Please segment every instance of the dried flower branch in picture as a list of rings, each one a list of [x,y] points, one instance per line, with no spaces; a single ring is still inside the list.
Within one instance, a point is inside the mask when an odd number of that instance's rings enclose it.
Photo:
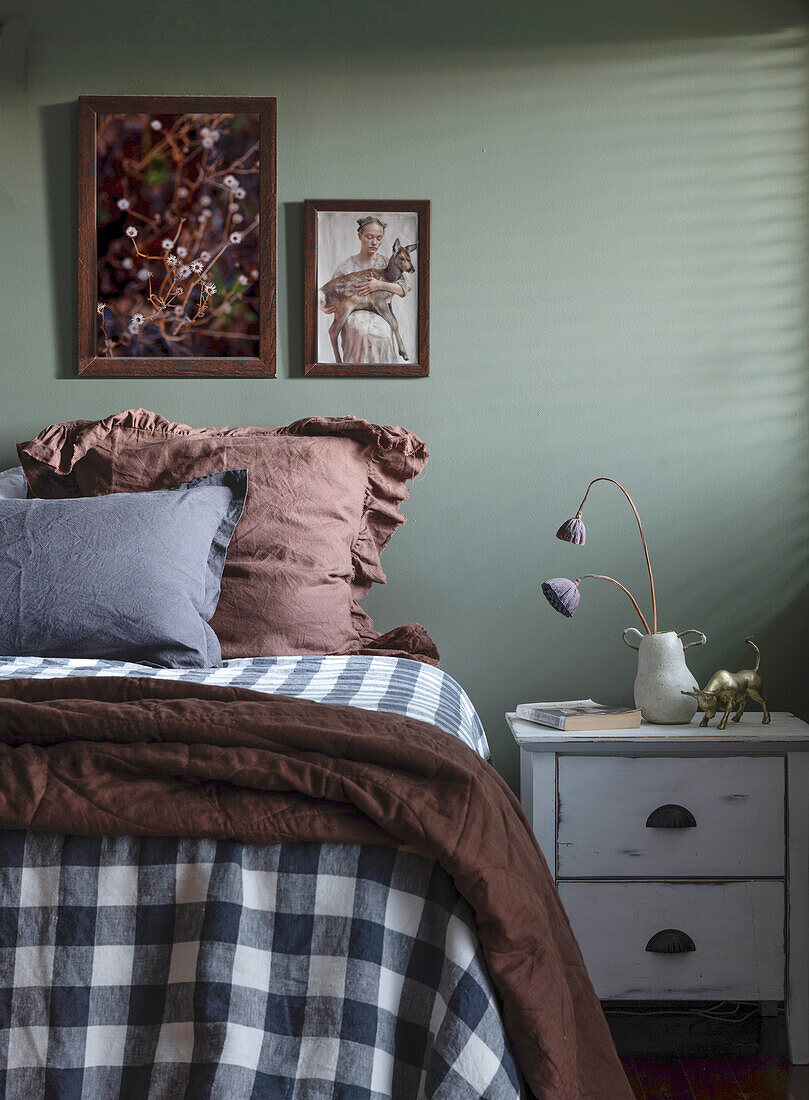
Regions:
[[[208,113],[98,114],[96,136],[96,199],[98,322],[97,353],[99,357],[246,357],[259,355],[259,114]]]

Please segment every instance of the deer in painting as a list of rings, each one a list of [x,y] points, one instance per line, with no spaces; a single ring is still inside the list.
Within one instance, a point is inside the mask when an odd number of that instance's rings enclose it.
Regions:
[[[391,292],[379,290],[364,294],[358,289],[372,277],[380,278],[386,282],[398,282],[403,274],[415,272],[410,254],[417,249],[417,244],[402,245],[398,237],[394,243],[392,253],[386,267],[381,270],[371,268],[338,276],[332,279],[321,287],[322,305],[329,313],[333,310],[334,317],[329,332],[336,363],[341,364],[342,360],[338,339],[348,318],[355,310],[369,310],[376,313],[388,323],[400,357],[404,360],[408,357],[391,304]]]

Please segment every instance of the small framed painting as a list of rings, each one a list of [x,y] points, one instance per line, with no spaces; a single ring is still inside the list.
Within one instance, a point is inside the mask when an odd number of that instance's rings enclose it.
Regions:
[[[328,376],[426,376],[429,372],[429,201],[384,201],[306,200],[304,221],[305,239],[304,335],[306,375]]]
[[[78,342],[80,375],[184,377],[274,376],[276,352],[276,100],[269,97],[79,97],[79,235]]]

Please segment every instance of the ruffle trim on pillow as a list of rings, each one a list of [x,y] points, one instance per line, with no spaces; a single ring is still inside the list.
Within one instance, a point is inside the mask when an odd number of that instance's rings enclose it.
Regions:
[[[297,421],[282,429],[282,434],[310,436],[317,435],[342,435],[371,446],[368,462],[368,476],[363,513],[360,528],[351,548],[353,568],[351,614],[353,625],[363,645],[374,644],[378,636],[370,617],[358,603],[368,592],[374,583],[385,584],[387,579],[379,557],[396,529],[407,520],[399,511],[400,506],[410,496],[405,482],[418,476],[426,464],[429,454],[423,441],[405,428],[376,425],[352,416],[338,417],[310,417]],[[436,662],[438,652],[430,639]]]
[[[386,578],[381,566],[380,555],[395,531],[405,520],[398,507],[410,497],[405,482],[414,479],[423,469],[429,456],[425,444],[413,433],[404,428],[376,425],[352,416],[338,417],[311,417],[297,421],[281,430],[281,434],[302,435],[342,435],[373,446],[369,456],[368,477],[362,523],[352,547],[354,563],[354,581],[352,589],[356,601],[366,594],[373,583],[385,583]]]
[[[225,427],[205,427],[197,428],[178,422],[172,422],[152,411],[140,408],[126,410],[97,421],[80,420],[52,425],[38,433],[32,440],[17,445],[17,451],[24,468],[29,486],[34,496],[59,497],[80,495],[73,473],[75,465],[90,451],[105,444],[116,431],[123,431],[135,441],[142,435],[146,441],[179,436],[203,437],[216,436],[274,435],[280,434],[281,428],[240,427],[232,429]]]
[[[429,456],[425,445],[415,434],[404,428],[379,425],[373,424],[351,414],[339,417],[310,417],[301,419],[280,429],[281,434],[300,435],[304,436],[327,435],[347,436],[363,443],[373,443],[380,452],[397,452],[412,458],[419,463],[418,469],[423,467]]]
[[[50,467],[53,472],[62,475],[69,474],[77,463],[89,450],[103,442],[114,431],[123,428],[166,436],[205,433],[222,429],[195,429],[187,425],[168,421],[158,414],[144,409],[129,409],[97,421],[79,420],[49,426],[41,431],[29,442],[17,444],[17,450],[21,457],[27,456]]]
[[[140,408],[126,410],[97,421],[80,420],[52,425],[42,430],[31,440],[17,445],[17,452],[24,467],[28,484],[34,496],[78,496],[79,492],[72,475],[75,465],[93,448],[104,443],[111,434],[120,429],[157,436],[208,434],[222,429],[196,429],[181,423],[171,422],[154,412]]]

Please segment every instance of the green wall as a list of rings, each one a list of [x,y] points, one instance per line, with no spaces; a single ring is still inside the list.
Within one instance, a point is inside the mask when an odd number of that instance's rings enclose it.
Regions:
[[[752,632],[762,643],[764,677],[774,707],[809,710],[806,682],[809,373],[807,369],[809,59],[805,8],[796,0],[658,3],[642,0],[506,3],[408,1],[188,3],[6,0],[1,22],[18,16],[30,32],[27,81],[14,84],[7,55],[0,69],[0,463],[13,462],[13,444],[51,422],[142,405],[190,423],[281,423],[308,414],[349,414],[410,427],[425,439],[433,456],[407,507],[409,521],[384,555],[390,583],[367,601],[381,628],[417,619],[434,632],[449,671],[465,685],[484,718],[498,764],[513,783],[517,760],[501,715],[521,699],[592,696],[630,699],[634,656],[619,641],[632,609],[612,586],[591,584],[572,623],[553,615],[538,591],[545,576],[611,572],[645,597],[642,561],[629,509],[608,485],[587,505],[588,545],[579,551],[553,540],[558,523],[574,511],[588,478],[606,474],[625,481],[641,508],[657,573],[662,628],[703,628],[711,643],[690,662],[699,677],[746,660],[742,638]],[[75,101],[78,94],[277,94],[279,102],[279,377],[274,380],[79,380],[75,379]],[[301,372],[302,199],[368,196],[433,200],[431,378],[422,380],[306,380]]]

